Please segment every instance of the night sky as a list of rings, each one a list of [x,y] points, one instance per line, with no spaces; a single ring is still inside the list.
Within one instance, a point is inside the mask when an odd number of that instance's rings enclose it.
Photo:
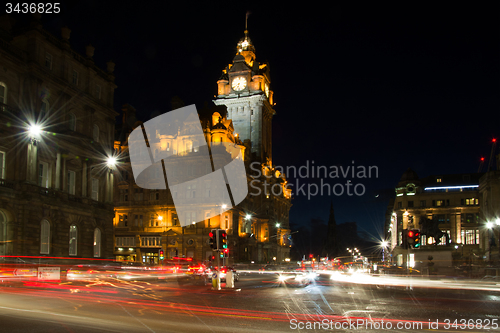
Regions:
[[[246,11],[250,11],[248,31],[256,50],[257,61],[271,63],[271,88],[275,94],[277,113],[273,120],[273,147],[274,165],[299,167],[313,160],[315,165],[351,165],[378,166],[379,173],[376,179],[352,179],[353,184],[362,183],[367,189],[362,197],[326,195],[311,198],[295,197],[290,214],[291,223],[306,225],[311,218],[328,219],[329,205],[333,201],[337,223],[357,221],[359,229],[378,236],[382,231],[387,200],[404,171],[410,166],[422,177],[437,174],[477,172],[480,157],[489,158],[492,138],[499,136],[499,61],[500,21],[498,3],[460,4],[438,7],[434,4],[400,3],[384,7],[379,3],[369,6],[311,5],[307,1],[300,5],[259,5],[215,2],[182,4],[178,2],[84,1],[62,5],[62,14],[41,16],[44,27],[59,38],[61,26],[66,25],[72,30],[70,41],[72,47],[83,54],[88,43],[96,46],[94,60],[102,69],[110,58],[116,63],[115,109],[119,111],[122,104],[129,103],[137,109],[142,120],[170,110],[171,96],[180,96],[186,104],[196,104],[199,109],[216,94],[216,82],[222,70],[234,58],[237,41],[243,37]],[[345,183],[346,178],[325,180],[331,184]],[[303,182],[319,183],[319,178]]]

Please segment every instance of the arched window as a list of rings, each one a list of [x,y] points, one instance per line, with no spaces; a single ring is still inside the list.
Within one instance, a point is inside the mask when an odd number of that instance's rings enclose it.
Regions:
[[[99,129],[98,125],[94,124],[93,129],[93,139],[95,142],[99,142]]]
[[[78,231],[77,226],[73,225],[70,226],[69,237],[69,255],[72,256],[76,256],[77,254],[77,243]]]
[[[42,220],[41,224],[40,241],[40,254],[49,254],[50,252],[50,223],[46,220]]]
[[[0,82],[0,104],[7,104],[7,86],[4,82]]]
[[[94,240],[93,247],[94,257],[101,257],[101,232],[99,228],[95,228],[94,233]]]
[[[68,126],[70,130],[75,131],[76,131],[76,116],[72,113],[70,113],[69,116],[69,121]]]

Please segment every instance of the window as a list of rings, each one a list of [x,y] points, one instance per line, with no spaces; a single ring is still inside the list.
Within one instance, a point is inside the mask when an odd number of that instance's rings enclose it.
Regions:
[[[475,229],[477,230],[462,230],[461,233],[461,237],[463,244],[468,245],[480,244],[479,243],[479,230]]]
[[[48,168],[48,164],[45,162],[40,162],[39,165],[38,180],[38,184],[40,187],[49,188],[49,181]]]
[[[196,221],[196,212],[192,212],[188,211],[187,213],[186,211],[186,223],[187,221],[190,225],[195,223]]]
[[[40,254],[49,254],[50,252],[50,224],[47,220],[43,220],[41,223],[40,240]]]
[[[157,236],[143,237],[141,235],[140,239],[141,243],[141,247],[160,247],[161,245],[161,236]]]
[[[439,183],[443,182],[442,181],[442,178],[436,178],[436,182]]]
[[[179,224],[178,218],[177,215],[178,214],[172,213],[171,218],[173,227],[174,226],[178,226]]]
[[[93,139],[95,142],[99,142],[99,129],[98,125],[94,124],[93,127]]]
[[[134,200],[137,201],[142,201],[143,199],[143,190],[141,189],[135,189],[135,193]]]
[[[95,97],[100,100],[101,98],[101,87],[98,85],[96,85],[95,90]]]
[[[92,186],[91,199],[98,201],[99,187],[99,179],[95,178],[92,178]]]
[[[444,206],[444,201],[442,200],[433,200],[433,206]]]
[[[79,73],[75,70],[73,70],[72,80],[72,84],[78,86],[79,78]]]
[[[420,203],[421,208],[422,207],[426,207],[426,200],[421,200]]]
[[[0,104],[7,104],[7,87],[5,83],[1,82],[0,83]]]
[[[76,116],[72,113],[70,113],[69,116],[68,128],[73,131],[76,131]]]
[[[120,201],[128,201],[128,189],[120,189]]]
[[[52,55],[48,53],[46,53],[45,62],[45,66],[46,68],[51,70],[52,68]]]
[[[397,202],[397,208],[402,208],[402,202]]]
[[[75,172],[73,171],[68,171],[67,176],[67,192],[72,195],[75,195]]]
[[[43,99],[41,103],[40,114],[40,119],[45,119],[49,114],[49,104],[47,99]]]
[[[408,201],[408,207],[414,207],[414,205],[413,201]]]
[[[94,240],[93,247],[94,257],[100,257],[101,255],[101,233],[100,229],[96,228],[95,227],[94,234]]]
[[[69,237],[69,255],[72,256],[76,256],[77,254],[77,237],[78,231],[77,233],[77,228],[75,225],[71,225],[73,226],[70,226]]]
[[[6,153],[1,151],[0,152],[0,179],[5,179],[5,161]]]
[[[466,199],[465,200],[465,204],[468,205],[478,205],[478,199],[476,198],[468,198]]]
[[[134,247],[135,245],[135,237],[116,237],[116,246],[119,247]]]

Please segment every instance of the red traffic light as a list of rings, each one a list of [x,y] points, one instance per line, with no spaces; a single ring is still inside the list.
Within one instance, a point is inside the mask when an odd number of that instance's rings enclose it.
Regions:
[[[209,237],[213,238],[214,236],[212,232],[210,232],[209,235]]]
[[[313,258],[313,255],[311,254],[310,253],[309,258]]]
[[[413,231],[410,230],[408,233],[408,237],[412,238],[414,235]]]

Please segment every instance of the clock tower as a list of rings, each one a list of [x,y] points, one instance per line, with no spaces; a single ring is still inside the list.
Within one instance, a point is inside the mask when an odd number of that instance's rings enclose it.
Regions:
[[[266,163],[272,163],[272,117],[276,113],[273,108],[273,93],[270,89],[270,81],[269,66],[266,62],[261,64],[255,60],[255,49],[248,35],[248,30],[244,31],[245,36],[238,42],[235,56],[232,62],[222,71],[222,75],[217,82],[218,86],[218,92],[217,99],[213,101],[217,105],[226,105],[228,113],[228,119],[232,120],[234,128],[241,141],[249,140],[251,144],[251,150],[252,159]]]

